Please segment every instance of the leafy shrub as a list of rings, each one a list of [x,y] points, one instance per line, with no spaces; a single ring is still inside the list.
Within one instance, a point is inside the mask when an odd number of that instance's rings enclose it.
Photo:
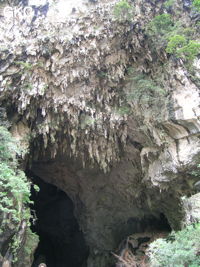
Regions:
[[[24,172],[17,170],[17,165],[16,154],[20,155],[20,150],[15,141],[11,135],[5,127],[0,126],[0,183],[0,211],[4,212],[4,214],[11,216],[11,220],[16,221],[20,221],[23,214],[21,214],[21,205],[25,204],[29,202],[29,196],[30,192],[29,188],[29,184],[25,176]]]
[[[168,238],[164,239],[158,239],[151,243],[148,252],[149,257],[151,266],[156,267],[165,267],[169,266],[170,267],[174,266],[179,267],[186,267],[184,266],[192,267],[196,267],[200,266],[200,223],[195,225],[191,225],[186,228],[182,230],[177,232],[173,232]]]
[[[15,140],[14,140],[9,132],[4,126],[0,126],[0,235],[4,235],[4,231],[8,232],[12,229],[16,229],[12,237],[12,240],[9,241],[10,249],[12,252],[13,257],[12,261],[15,262],[18,260],[17,256],[22,244],[21,245],[20,235],[17,234],[20,230],[20,226],[23,220],[29,227],[30,213],[29,207],[30,199],[30,185],[23,171],[19,170],[18,167],[17,156],[21,155],[21,151]],[[29,237],[31,239],[29,243],[36,239],[34,234]],[[28,228],[25,230],[30,231],[30,229]],[[28,255],[27,251],[24,252]]]
[[[195,36],[195,29],[189,27],[185,28],[178,20],[175,24],[169,14],[160,14],[162,15],[155,16],[151,22],[147,25],[146,32],[152,40],[152,44],[157,48],[161,48],[165,47],[167,53],[172,54],[179,58],[181,58],[189,63],[191,63],[200,52],[200,44],[198,41],[192,40]],[[200,4],[200,0],[198,0]]]
[[[170,36],[169,41],[166,50],[167,53],[173,54],[177,56],[190,62],[194,60],[194,59],[200,52],[200,43],[196,41],[192,40],[187,41],[186,37],[182,35],[175,35],[171,37]]]
[[[150,37],[151,41],[151,47],[156,50],[165,48],[167,44],[168,36],[173,32],[174,32],[177,27],[177,26],[173,21],[171,15],[167,14],[156,15],[147,25],[146,28],[146,34]]]
[[[145,75],[140,73],[134,72],[134,70],[130,72],[129,73],[129,78],[131,81],[131,89],[127,96],[128,100],[131,101],[135,101],[143,103],[153,103],[156,99],[162,97],[160,96],[164,96],[165,92],[164,89],[163,89],[157,85],[154,81]]]
[[[193,61],[195,58],[200,52],[200,43],[196,41],[192,40],[190,40],[187,45],[181,48],[179,53],[189,61]]]
[[[12,215],[11,216],[11,220],[17,222],[19,222],[25,214],[21,214],[21,205],[27,203],[29,203],[29,196],[30,192],[29,188],[29,184],[26,179],[25,174],[21,171],[16,172],[16,171],[12,169],[5,163],[0,163],[0,186],[1,190],[0,195],[0,211],[5,213],[4,214]]]
[[[127,0],[122,0],[120,1],[115,5],[113,13],[115,18],[120,21],[126,21],[126,20],[130,21],[132,19],[134,11],[133,7],[129,4]]]
[[[13,139],[11,135],[8,131],[4,126],[0,126],[0,161],[2,162],[6,162],[10,164],[8,165],[16,165],[16,157],[15,159],[16,153],[19,154],[20,154],[20,151],[16,144],[16,143]]]
[[[200,12],[200,0],[193,0],[193,3],[192,4],[195,9]]]
[[[187,40],[186,40],[185,36],[179,35],[176,35],[172,36],[169,40],[166,50],[167,52],[172,54],[176,52],[179,48],[181,48],[187,44]]]
[[[173,29],[174,24],[170,15],[168,14],[162,14],[154,17],[152,21],[148,24],[147,29],[147,34],[152,37],[159,36],[161,35],[162,36],[169,32]]]

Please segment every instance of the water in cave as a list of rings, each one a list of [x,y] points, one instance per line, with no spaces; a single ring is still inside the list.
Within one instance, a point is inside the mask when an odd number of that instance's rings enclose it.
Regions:
[[[34,217],[38,219],[32,219],[32,231],[38,233],[40,241],[34,255],[34,261],[31,267],[37,267],[41,263],[45,263],[49,267],[84,267],[87,265],[88,249],[82,232],[80,231],[78,223],[73,212],[74,208],[71,200],[65,193],[54,186],[45,182],[38,177],[31,175],[34,183],[39,186],[40,190],[39,193],[32,189],[32,193],[31,198],[34,204],[31,208]]]

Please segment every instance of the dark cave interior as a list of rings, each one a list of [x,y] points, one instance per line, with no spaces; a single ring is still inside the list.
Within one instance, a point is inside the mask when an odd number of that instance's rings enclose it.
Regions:
[[[122,265],[125,266],[149,266],[149,261],[148,254],[146,254],[146,250],[148,249],[149,245],[153,241],[158,238],[166,238],[171,231],[172,230],[167,219],[163,213],[158,213],[153,215],[149,214],[141,218],[130,217],[126,223],[127,228],[125,229],[128,230],[124,234],[122,239],[118,242],[118,246],[115,251],[115,258],[117,254],[118,255],[117,259],[120,260],[111,267],[121,266],[121,260],[119,259],[125,260],[126,264]],[[129,255],[132,260],[133,265],[129,264],[129,260],[127,261],[126,255]]]
[[[32,180],[34,184],[40,187],[39,193],[32,188],[31,193],[31,199],[34,203],[31,207],[33,218],[31,224],[32,231],[37,233],[40,241],[34,255],[34,261],[31,267],[37,267],[41,263],[45,263],[49,267],[83,267],[87,265],[87,259],[89,252],[82,232],[80,231],[78,223],[73,213],[74,207],[72,201],[67,195],[67,194],[60,190],[55,186],[45,182],[38,177],[29,172],[28,175]]]
[[[89,249],[84,238],[84,236],[79,227],[78,222],[74,215],[74,204],[67,194],[52,184],[47,183],[31,171],[27,171],[27,176],[31,178],[33,185],[31,191],[31,200],[34,202],[31,205],[32,216],[31,227],[32,231],[38,234],[40,240],[34,254],[34,259],[32,267],[38,267],[40,263],[44,263],[49,267],[86,267],[89,254]],[[172,230],[167,219],[163,213],[157,213],[157,216],[149,214],[140,218],[130,217],[123,226],[116,230],[116,246],[120,247],[129,235],[140,233],[143,235],[138,235],[138,247],[133,249],[132,252],[136,255],[139,253],[146,253],[140,250],[140,246],[147,242],[147,243],[152,242],[148,234],[149,233],[160,233],[164,232],[168,233]],[[34,185],[38,186],[40,190],[38,192],[34,189]],[[117,255],[120,255],[120,250],[116,248]],[[114,257],[110,255],[112,259]]]
[[[138,233],[160,231],[164,231],[169,232],[172,230],[168,221],[166,217],[163,213],[159,213],[157,216],[153,215],[151,215],[145,216],[139,219],[133,217],[129,218],[127,222],[128,228],[130,232],[129,234],[133,233],[133,229],[134,229],[134,233]]]

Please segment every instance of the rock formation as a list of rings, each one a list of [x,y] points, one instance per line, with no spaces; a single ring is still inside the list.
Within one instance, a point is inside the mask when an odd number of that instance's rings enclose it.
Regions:
[[[89,249],[87,267],[104,267],[113,266],[115,259],[111,252],[115,252],[121,241],[129,235],[136,233],[153,231],[164,225],[162,230],[179,229],[186,224],[198,219],[199,214],[192,211],[194,194],[199,199],[194,184],[199,181],[198,166],[200,159],[200,131],[199,60],[195,57],[193,73],[182,60],[171,56],[147,35],[146,28],[155,15],[167,12],[163,1],[136,0],[132,3],[134,10],[131,19],[120,20],[112,14],[117,1],[93,1],[85,3],[83,10],[77,7],[65,20],[60,20],[51,15],[38,18],[33,22],[32,17],[22,12],[16,17],[1,18],[0,55],[0,105],[6,110],[7,118],[11,125],[10,131],[25,149],[22,165],[30,179],[35,176],[65,192],[74,204],[74,213]],[[181,20],[188,28],[194,24],[191,7],[186,7],[184,1],[175,0],[177,13],[171,12],[174,19]],[[152,90],[138,92],[137,87],[141,79],[151,85]],[[6,255],[0,246],[3,258]],[[138,78],[141,73],[144,78]],[[28,266],[22,264],[16,266]]]

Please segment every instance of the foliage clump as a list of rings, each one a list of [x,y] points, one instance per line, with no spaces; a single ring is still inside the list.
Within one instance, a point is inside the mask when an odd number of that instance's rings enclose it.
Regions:
[[[174,35],[169,38],[169,41],[167,45],[166,52],[172,54],[174,54],[176,57],[184,59],[191,62],[192,61],[194,60],[196,56],[200,53],[200,43],[196,41],[192,40],[187,40],[185,36],[181,35]]]
[[[195,9],[199,12],[200,12],[200,0],[193,0],[193,3],[192,4]]]
[[[22,203],[28,203],[29,199],[29,185],[27,182],[25,175],[22,171],[16,171],[11,168],[5,163],[0,163],[0,185],[1,189],[0,196],[0,211],[3,212],[8,215],[9,219],[10,219],[15,222],[20,222],[22,218],[22,217],[26,215],[21,213],[22,209]],[[2,223],[6,223],[6,220],[5,222]]]
[[[129,79],[131,82],[131,88],[128,94],[127,95],[128,100],[131,101],[136,101],[143,104],[147,103],[151,104],[165,95],[165,90],[158,85],[157,86],[156,82],[151,79],[144,74],[137,72],[131,69],[129,72]]]
[[[170,37],[167,47],[166,51],[169,53],[173,53],[177,52],[178,54],[178,49],[179,49],[186,45],[187,44],[187,40],[186,40],[185,36],[181,35],[175,35],[171,37]]]
[[[195,28],[186,27],[186,28],[182,25],[180,21],[174,22],[170,14],[162,14],[154,17],[147,27],[146,30],[147,35],[151,38],[152,42],[157,49],[159,48],[162,49],[164,48],[167,53],[173,55],[178,58],[180,58],[190,65],[200,52],[200,43],[195,40]]]
[[[168,237],[164,239],[162,238],[158,239],[151,243],[148,252],[149,257],[151,266],[156,267],[164,267],[168,266],[185,267],[185,266],[192,267],[196,267],[200,266],[200,223],[195,225],[191,225],[180,231],[176,232],[172,232]]]
[[[165,44],[166,42],[166,36],[167,36],[169,32],[173,31],[174,27],[174,24],[170,14],[162,14],[154,17],[148,24],[146,30],[147,35],[156,43],[156,46],[162,46],[164,42]]]
[[[29,188],[29,184],[25,176],[24,172],[17,169],[17,165],[16,154],[20,155],[20,150],[16,143],[13,139],[11,135],[5,127],[0,126],[0,181],[0,211],[5,213],[13,221],[20,221],[23,214],[20,213],[22,208],[20,204],[29,202],[29,196],[30,192]]]
[[[30,198],[30,185],[23,171],[19,170],[18,165],[17,157],[19,157],[22,151],[21,150],[13,138],[10,133],[4,126],[0,126],[0,238],[4,231],[11,231],[8,229],[15,229],[13,235],[12,239],[10,243],[10,248],[13,254],[13,262],[17,261],[17,257],[18,251],[21,247],[21,243],[19,233],[22,222],[25,222],[27,226],[29,226],[30,214],[29,208]]]
[[[133,17],[134,13],[134,9],[133,8],[129,3],[127,0],[122,0],[118,2],[114,7],[114,9],[113,13],[115,18],[119,21],[131,21]]]
[[[0,161],[3,162],[4,162],[9,165],[15,167],[17,163],[16,160],[16,154],[19,154],[20,152],[19,148],[9,132],[4,126],[0,126]]]

